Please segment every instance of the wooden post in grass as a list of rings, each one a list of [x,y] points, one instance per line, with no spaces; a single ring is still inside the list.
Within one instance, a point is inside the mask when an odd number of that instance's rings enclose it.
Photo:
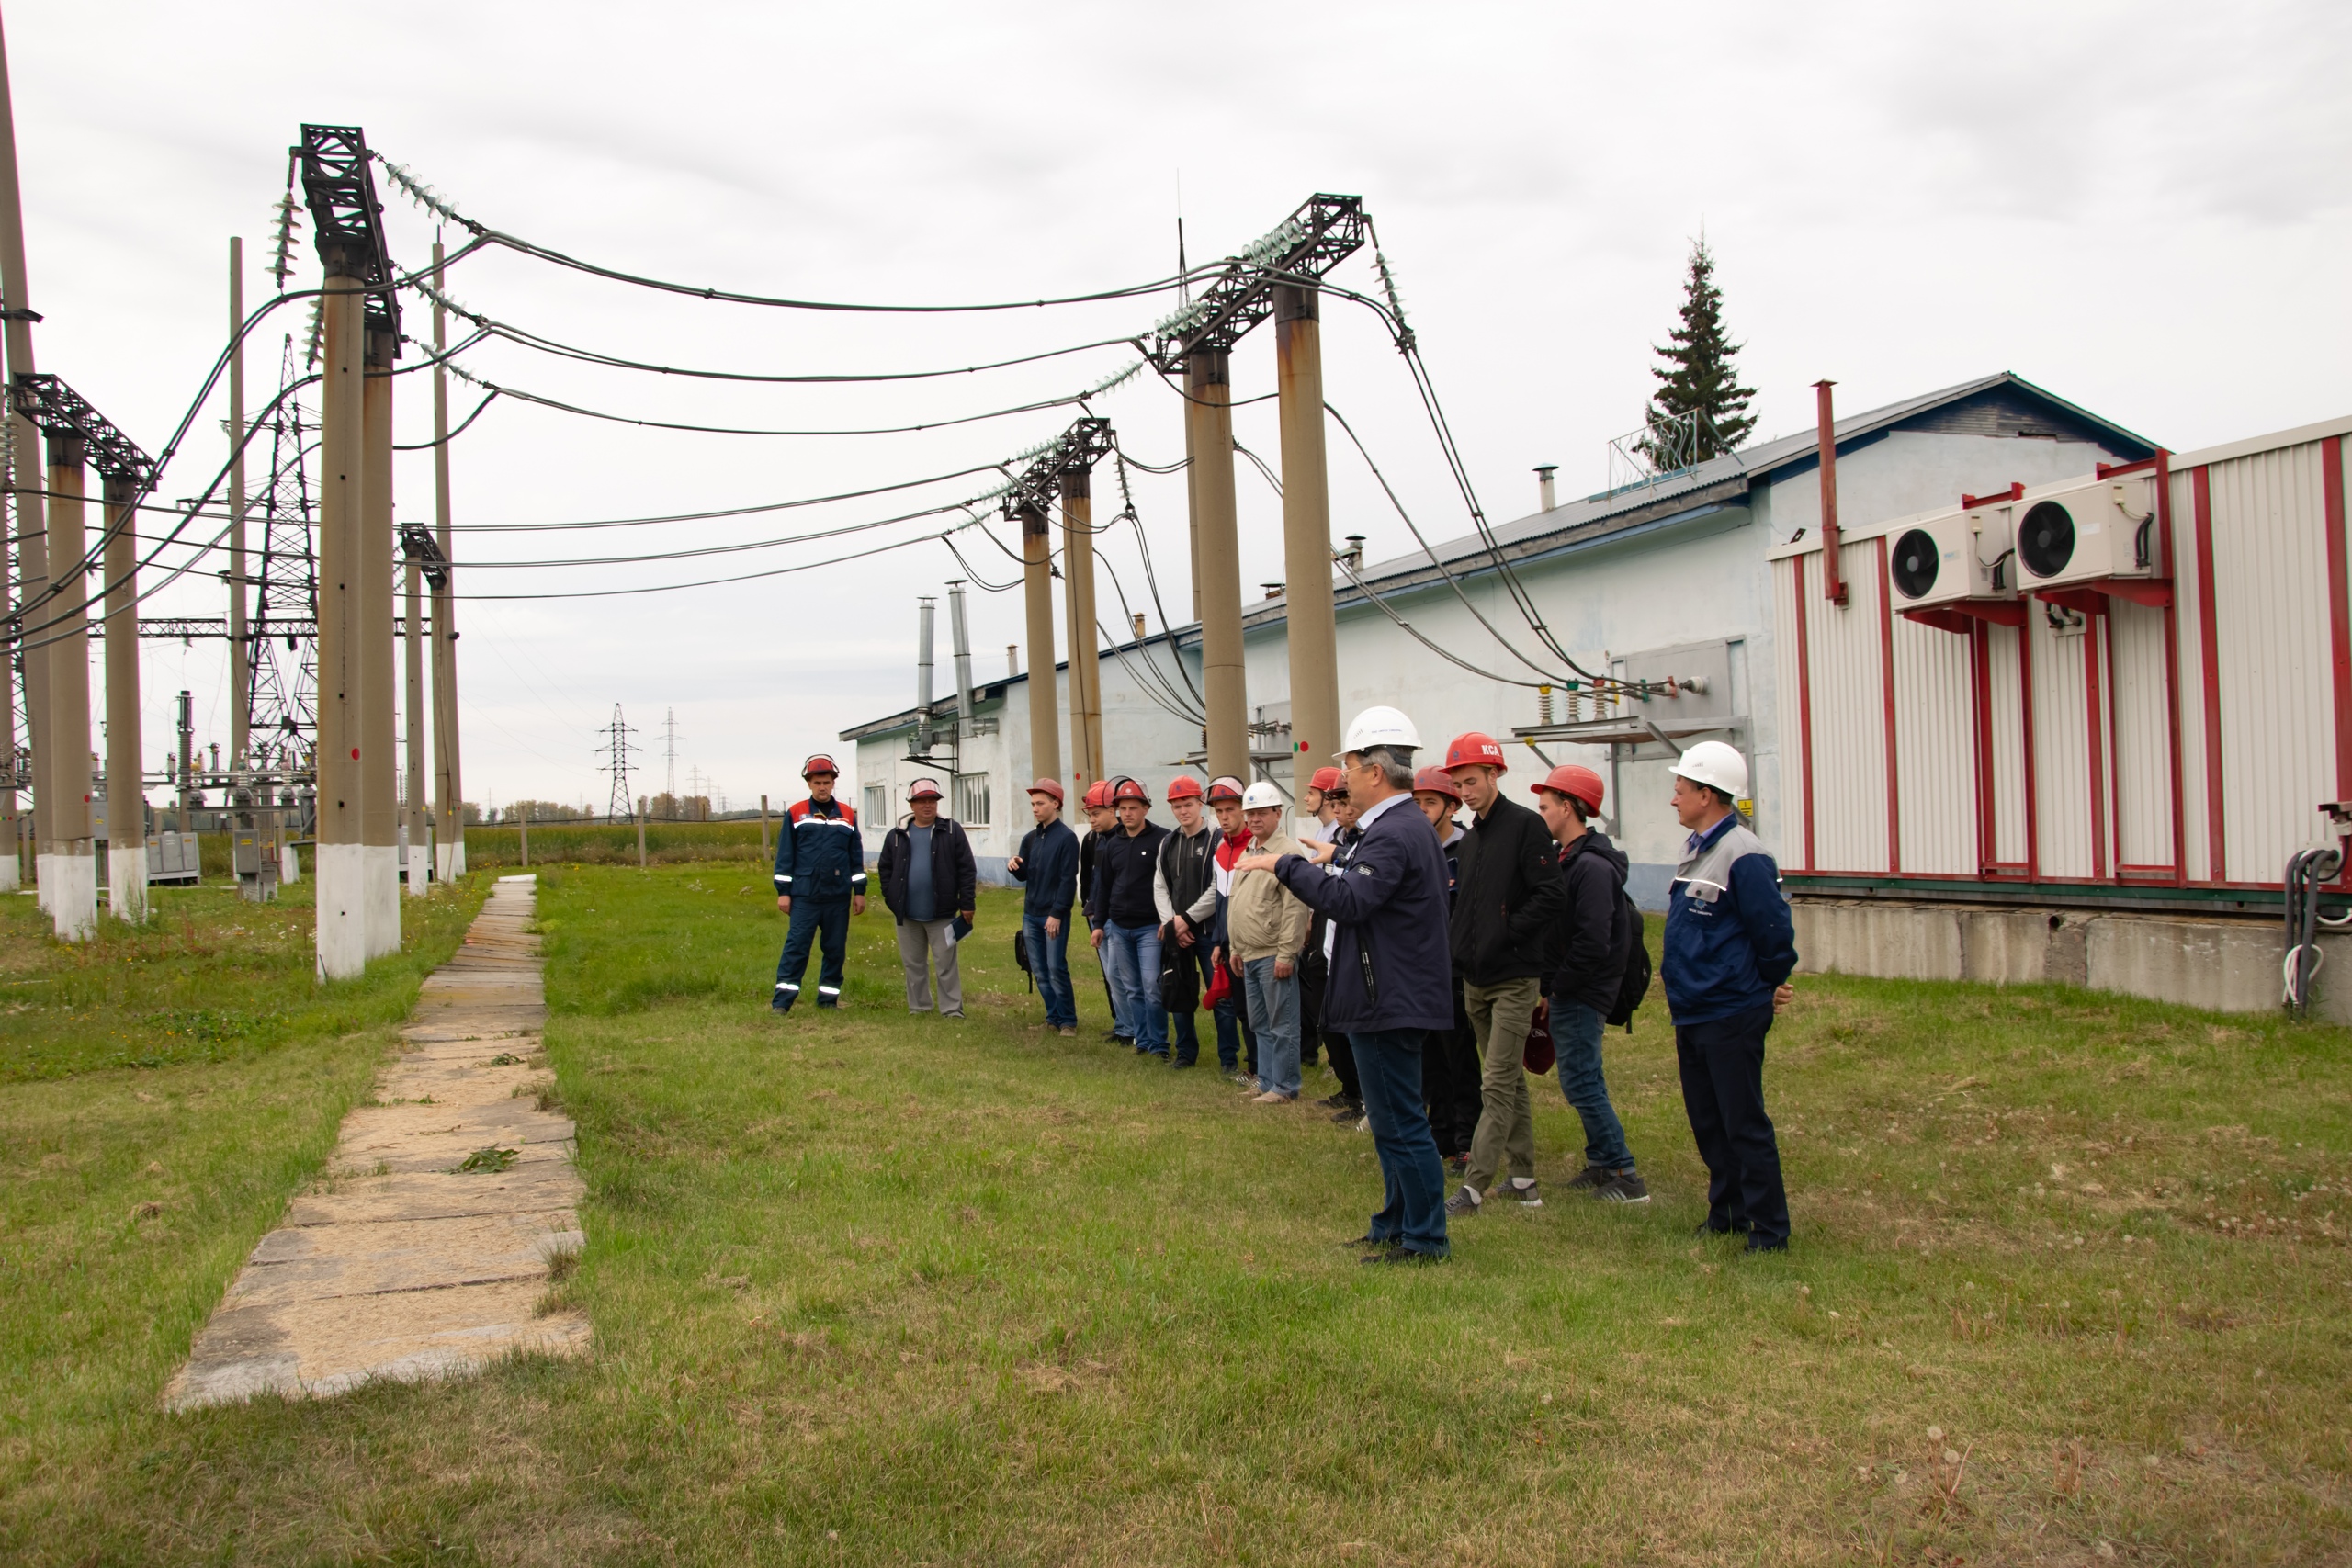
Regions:
[[[762,837],[762,862],[769,861],[771,854],[769,829],[769,797],[763,793],[761,797],[760,818]]]
[[[528,857],[527,829],[528,817],[526,808],[518,813],[518,839],[520,850],[520,862],[522,868],[527,869],[529,863]]]
[[[637,824],[638,844],[640,869],[647,868],[646,819],[646,798],[640,795],[638,801]]]

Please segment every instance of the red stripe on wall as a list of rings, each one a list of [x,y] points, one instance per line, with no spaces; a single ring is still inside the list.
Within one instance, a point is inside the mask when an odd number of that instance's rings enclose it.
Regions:
[[[1887,863],[1890,874],[1901,873],[1900,828],[1900,805],[1895,685],[1892,623],[1891,595],[1888,591],[1888,538],[1883,534],[1877,538],[1878,553],[1877,595],[1880,615],[1883,712],[1887,852]]]
[[[2177,592],[2167,596],[2164,608],[2165,702],[2169,748],[2171,820],[2171,851],[2174,886],[2186,886],[2187,876],[2181,700],[2179,686],[2179,648]],[[2177,583],[2177,560],[2171,503],[2169,452],[2160,448],[2155,460],[2161,559],[2166,581]]]
[[[1802,764],[1801,818],[1804,867],[1808,870],[1815,868],[1814,756],[1810,674],[1808,610],[1805,594],[1804,556],[1791,558],[1793,570],[1794,621],[1798,665],[1799,741]]]
[[[2227,849],[2224,824],[2224,773],[2218,659],[2217,605],[2209,469],[2201,465],[2191,472],[2194,546],[2199,581],[2199,609],[2208,825],[2211,847],[2207,880],[2227,881]]]

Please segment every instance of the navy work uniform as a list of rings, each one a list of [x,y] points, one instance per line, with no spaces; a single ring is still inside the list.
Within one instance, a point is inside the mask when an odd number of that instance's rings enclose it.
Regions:
[[[1785,1247],[1791,1228],[1775,1130],[1765,1110],[1761,1074],[1775,992],[1797,964],[1790,907],[1780,887],[1777,866],[1758,839],[1732,814],[1705,831],[1691,834],[1671,888],[1661,972],[1675,1030],[1680,1079],[1688,1119],[1710,1176],[1707,1230],[1749,1232],[1752,1249]]]
[[[778,964],[772,1009],[787,1012],[799,997],[812,943],[821,941],[822,960],[816,1001],[820,1008],[837,1007],[842,990],[852,897],[866,893],[864,850],[854,810],[840,801],[808,798],[791,805],[777,842],[774,876],[776,895],[792,898],[788,932]]]

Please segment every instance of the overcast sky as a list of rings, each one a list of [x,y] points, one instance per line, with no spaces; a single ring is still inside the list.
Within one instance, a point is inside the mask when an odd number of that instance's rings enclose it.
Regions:
[[[1603,487],[1609,439],[1638,426],[1692,237],[1705,231],[1765,437],[1810,425],[1813,380],[1831,377],[1849,412],[2006,368],[2177,450],[2346,413],[2348,7],[2318,4],[1902,6],[1224,6],[409,5],[382,8],[14,0],[6,6],[40,358],[152,450],[162,445],[225,339],[227,237],[245,237],[249,306],[275,292],[261,265],[300,123],[351,123],[478,221],[621,270],[751,292],[879,303],[1012,299],[1142,282],[1172,271],[1180,205],[1193,261],[1235,252],[1319,190],[1363,197],[1484,502],[1499,521],[1532,509],[1535,464],[1558,463],[1565,494]],[[597,732],[621,703],[662,787],[661,722],[675,710],[679,787],[695,772],[737,805],[793,793],[800,758],[912,698],[915,602],[963,570],[936,545],[736,586],[620,597],[470,601],[462,612],[468,796],[604,802]],[[453,447],[458,525],[571,522],[738,507],[899,482],[1001,461],[1063,429],[1068,407],[910,435],[815,439],[655,433],[500,400]],[[1170,307],[1157,299],[984,316],[814,315],[666,297],[493,251],[452,269],[449,292],[475,310],[594,351],[680,367],[798,375],[946,367],[1141,333]],[[1135,357],[1119,345],[969,378],[862,385],[766,387],[627,373],[492,344],[465,361],[490,380],[632,417],[794,429],[944,420],[1081,390]],[[1369,314],[1327,307],[1326,387],[1429,529],[1467,531],[1400,363]],[[988,475],[820,508],[628,529],[461,534],[460,559],[536,561],[709,547],[855,525],[978,494]],[[469,594],[543,594],[643,586],[808,562],[936,528],[928,522],[699,560],[465,571]],[[200,739],[226,739],[229,701],[220,648],[149,645],[147,751],[167,750],[171,693],[194,690]],[[1135,496],[1170,617],[1191,618],[1182,480],[1139,477]],[[1179,400],[1148,377],[1097,403],[1144,462],[1182,457]],[[1391,557],[1411,541],[1334,432],[1333,527]],[[1245,582],[1280,576],[1279,503],[1245,462],[1240,472]],[[974,592],[976,664],[992,674],[1021,631],[1019,593]],[[216,404],[164,476],[164,497],[199,492],[224,458]],[[275,393],[282,333],[303,333],[308,308],[288,308],[255,340],[251,402]],[[395,262],[424,261],[434,220],[387,190]],[[1272,390],[1270,330],[1236,351],[1237,399]],[[221,614],[225,591],[189,580],[155,597],[152,612]],[[401,458],[398,516],[430,520],[430,460]],[[400,383],[399,441],[430,436],[430,396],[422,376]],[[1272,403],[1238,414],[1238,439],[1277,461]],[[999,584],[1017,574],[999,548],[963,535],[972,570]],[[1105,561],[1141,599],[1137,542],[1108,536]],[[1371,288],[1368,254],[1335,276]],[[318,275],[304,228],[297,288]]]

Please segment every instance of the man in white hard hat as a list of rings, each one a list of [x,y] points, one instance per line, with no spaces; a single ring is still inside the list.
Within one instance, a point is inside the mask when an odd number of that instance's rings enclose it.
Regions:
[[[1747,1233],[1748,1251],[1783,1251],[1789,1243],[1790,1221],[1774,1127],[1765,1111],[1761,1077],[1766,1036],[1777,1012],[1793,994],[1787,981],[1797,962],[1791,915],[1773,860],[1739,815],[1748,784],[1747,763],[1731,745],[1710,740],[1690,746],[1675,763],[1672,805],[1689,838],[1671,888],[1661,973],[1675,1029],[1679,1068],[1687,1114],[1710,1177],[1706,1234]]]
[[[1412,803],[1413,755],[1422,745],[1412,721],[1394,708],[1375,707],[1360,714],[1346,732],[1343,755],[1351,795],[1361,809],[1346,874],[1329,877],[1317,863],[1331,856],[1329,846],[1308,845],[1306,855],[1250,855],[1237,863],[1239,871],[1273,871],[1289,891],[1328,916],[1337,930],[1324,1003],[1326,1023],[1348,1033],[1385,1181],[1385,1201],[1359,1242],[1371,1247],[1366,1263],[1430,1263],[1448,1255],[1442,1165],[1421,1102],[1421,1048],[1428,1031],[1452,1027],[1453,1014],[1446,926],[1447,874],[1437,839]]]
[[[1270,782],[1259,781],[1242,792],[1241,806],[1250,840],[1248,853],[1237,860],[1226,915],[1226,935],[1235,964],[1242,973],[1251,1028],[1256,1039],[1261,1103],[1283,1103],[1296,1100],[1300,1086],[1300,1026],[1298,958],[1310,924],[1310,910],[1269,871],[1239,871],[1249,854],[1278,857],[1303,853],[1299,842],[1283,831],[1283,802],[1279,789]]]

